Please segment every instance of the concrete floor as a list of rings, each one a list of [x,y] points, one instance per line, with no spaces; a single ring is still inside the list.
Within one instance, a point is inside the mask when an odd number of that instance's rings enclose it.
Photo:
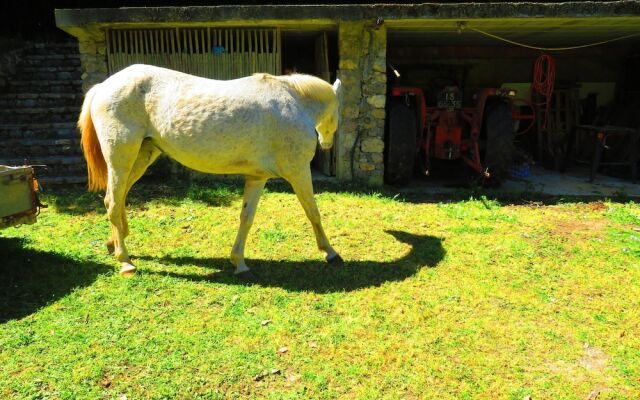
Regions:
[[[524,179],[514,180],[510,180],[503,185],[503,190],[512,191],[520,191],[532,186],[535,191],[549,195],[584,196],[590,196],[612,197],[624,195],[630,198],[640,198],[640,183],[634,183],[629,179],[622,179],[600,174],[596,176],[593,183],[589,182],[589,168],[574,168],[564,174],[537,167],[532,170],[531,177]]]
[[[621,179],[601,174],[597,175],[593,183],[589,183],[589,169],[585,167],[573,167],[567,173],[561,173],[540,167],[534,166],[529,177],[525,178],[515,178],[507,180],[499,188],[490,190],[495,194],[533,193],[545,196],[564,196],[596,198],[610,198],[623,196],[632,199],[640,199],[640,181],[635,184],[629,179]],[[444,179],[431,181],[424,179],[414,181],[406,190],[426,193],[439,194],[452,193],[468,186],[467,181],[451,177],[451,180]]]
[[[635,184],[629,179],[621,179],[601,174],[597,175],[593,183],[588,182],[589,176],[589,168],[573,166],[567,173],[561,173],[540,167],[533,166],[530,177],[506,180],[498,189],[490,189],[492,193],[497,194],[503,193],[511,195],[522,193],[537,194],[543,196],[564,196],[594,198],[615,198],[624,197],[638,201],[640,197],[640,180]],[[429,195],[445,195],[469,189],[469,177],[461,177],[435,178],[425,179],[415,179],[408,185],[400,187],[386,186],[389,189],[403,193],[423,193]],[[336,182],[335,177],[328,177],[316,171],[312,171],[314,181],[325,181]]]

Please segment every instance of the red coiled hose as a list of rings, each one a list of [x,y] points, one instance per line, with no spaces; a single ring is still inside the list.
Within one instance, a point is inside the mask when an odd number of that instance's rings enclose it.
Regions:
[[[543,54],[538,57],[535,63],[533,80],[532,85],[534,90],[545,97],[545,101],[536,105],[540,106],[545,105],[546,109],[545,115],[542,127],[546,128],[549,113],[551,104],[554,87],[555,77],[555,61],[550,55]]]

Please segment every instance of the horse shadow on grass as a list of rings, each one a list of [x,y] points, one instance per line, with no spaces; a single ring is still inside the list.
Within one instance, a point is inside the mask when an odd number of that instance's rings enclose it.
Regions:
[[[410,251],[401,258],[391,261],[353,261],[345,260],[344,266],[331,266],[319,260],[295,261],[279,261],[247,260],[254,275],[253,279],[247,281],[237,278],[233,273],[233,268],[227,258],[172,257],[168,256],[159,258],[142,256],[138,258],[173,266],[192,265],[219,270],[208,275],[204,275],[176,272],[153,272],[161,275],[201,282],[208,282],[232,285],[258,285],[264,287],[277,287],[292,291],[309,291],[317,293],[326,293],[351,291],[363,288],[380,286],[385,283],[404,280],[416,274],[420,269],[436,267],[446,254],[442,244],[442,238],[426,235],[417,235],[400,231],[385,231],[399,241],[411,245]]]
[[[19,319],[29,315],[41,308],[71,293],[74,289],[91,285],[98,276],[112,271],[113,267],[85,260],[72,259],[59,254],[40,251],[28,248],[25,240],[17,238],[0,238],[0,324],[13,319]]]

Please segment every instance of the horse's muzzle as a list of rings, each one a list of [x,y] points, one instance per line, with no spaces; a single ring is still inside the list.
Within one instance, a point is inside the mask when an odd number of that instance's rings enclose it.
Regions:
[[[333,146],[333,141],[329,142],[319,141],[321,149],[325,151],[329,151]]]

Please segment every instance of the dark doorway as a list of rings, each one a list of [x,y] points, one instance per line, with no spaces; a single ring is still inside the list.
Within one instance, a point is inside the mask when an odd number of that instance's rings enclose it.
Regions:
[[[301,73],[317,76],[331,83],[335,81],[338,64],[337,43],[337,36],[336,32],[319,30],[307,31],[290,31],[282,30],[282,74]],[[329,151],[324,151],[318,147],[311,164],[314,172],[329,176],[335,176],[335,147]]]

